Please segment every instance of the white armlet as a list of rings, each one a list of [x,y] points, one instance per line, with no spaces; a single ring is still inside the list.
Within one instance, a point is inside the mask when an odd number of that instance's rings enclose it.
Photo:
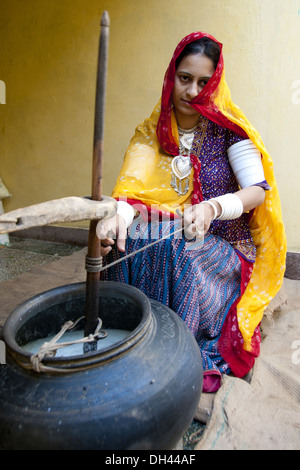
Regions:
[[[128,203],[124,201],[117,201],[117,214],[122,216],[124,219],[126,224],[126,228],[128,228],[131,224],[134,218],[135,212],[133,207]]]
[[[261,155],[259,151],[249,138],[232,145],[227,151],[230,164],[237,181],[241,189],[264,181],[265,179],[264,172],[261,160]]]

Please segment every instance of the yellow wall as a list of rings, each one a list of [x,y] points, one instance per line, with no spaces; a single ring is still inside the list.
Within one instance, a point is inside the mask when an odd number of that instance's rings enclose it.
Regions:
[[[191,31],[202,30],[211,33],[224,44],[226,75],[234,100],[258,129],[273,159],[281,198],[290,251],[300,251],[300,211],[298,201],[299,158],[300,66],[300,0],[112,0],[0,0],[0,79],[6,84],[6,104],[0,104],[0,174],[13,196],[3,202],[6,211],[47,200],[72,195],[89,195],[91,191],[91,173],[96,65],[100,19],[104,9],[108,10],[111,20],[105,130],[105,144],[103,194],[110,194],[117,176],[126,147],[136,125],[151,112],[160,95],[163,75],[176,45],[180,39]]]

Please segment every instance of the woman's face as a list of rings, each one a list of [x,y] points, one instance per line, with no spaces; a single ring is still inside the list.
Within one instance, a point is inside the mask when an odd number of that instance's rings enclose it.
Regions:
[[[184,57],[177,68],[175,75],[175,82],[172,93],[172,100],[174,105],[176,118],[179,126],[185,128],[190,128],[196,125],[200,116],[189,103],[194,98],[199,94],[214,73],[214,65],[211,59],[204,55],[198,54],[192,54]]]

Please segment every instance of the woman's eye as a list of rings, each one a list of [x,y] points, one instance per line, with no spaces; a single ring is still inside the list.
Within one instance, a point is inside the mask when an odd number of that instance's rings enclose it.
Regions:
[[[187,82],[189,78],[188,76],[184,75],[183,75],[180,77],[183,82]]]
[[[200,81],[199,85],[202,89],[203,88],[207,85],[208,81],[206,80],[201,80],[203,81]]]

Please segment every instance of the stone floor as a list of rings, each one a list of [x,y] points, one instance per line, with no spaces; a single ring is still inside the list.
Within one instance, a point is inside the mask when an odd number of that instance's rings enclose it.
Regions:
[[[0,282],[12,279],[19,275],[29,271],[35,265],[41,265],[53,262],[65,256],[71,255],[73,253],[82,249],[83,248],[75,245],[23,238],[10,236],[10,246],[0,246]]]

